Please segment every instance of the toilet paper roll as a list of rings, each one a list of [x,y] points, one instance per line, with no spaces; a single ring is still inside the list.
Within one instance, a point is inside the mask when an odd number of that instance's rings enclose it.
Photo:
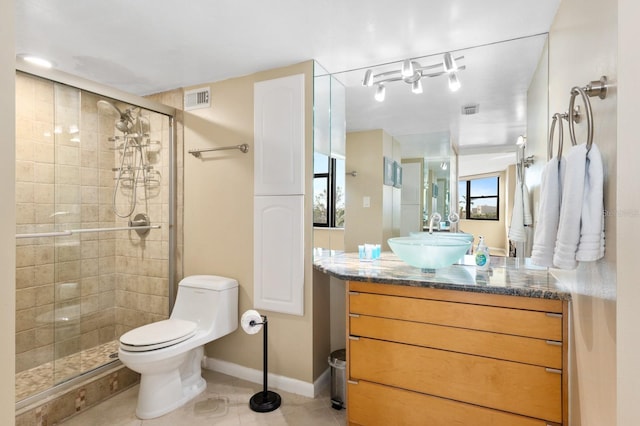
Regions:
[[[248,310],[244,312],[241,318],[241,326],[244,331],[248,334],[254,334],[258,333],[261,329],[263,320],[261,316],[257,311],[253,310]],[[252,320],[254,323],[252,326]]]

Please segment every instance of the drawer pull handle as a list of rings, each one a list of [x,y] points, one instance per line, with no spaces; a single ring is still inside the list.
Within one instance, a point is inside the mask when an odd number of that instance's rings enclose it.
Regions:
[[[349,317],[354,318],[359,318],[360,316],[359,314],[355,314],[351,313],[350,312]]]
[[[552,313],[549,312],[545,313],[547,317],[558,318],[562,318],[562,314],[560,313]]]
[[[356,336],[351,336],[350,334],[349,339],[350,340],[359,341],[360,339],[360,337]]]
[[[360,294],[360,292],[353,291],[349,291],[349,293],[347,293],[351,296],[356,296]]]
[[[547,340],[546,339],[546,344],[556,346],[562,346],[562,342],[561,341]]]
[[[358,385],[359,383],[359,381],[353,380],[347,380],[347,383],[355,385]]]
[[[558,369],[549,368],[545,368],[545,371],[549,373],[560,374],[562,374],[562,370]]]

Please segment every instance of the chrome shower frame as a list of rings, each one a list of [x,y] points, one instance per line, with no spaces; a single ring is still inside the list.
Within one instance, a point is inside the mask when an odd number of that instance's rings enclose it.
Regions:
[[[16,71],[42,78],[69,86],[101,96],[117,100],[133,106],[139,107],[168,116],[169,122],[169,220],[169,246],[168,275],[169,279],[168,300],[170,313],[175,302],[176,292],[176,212],[177,208],[176,191],[177,185],[176,178],[177,174],[176,147],[176,109],[157,102],[63,72],[57,70],[41,68],[19,60],[16,64]],[[28,406],[39,400],[46,398],[89,378],[102,374],[114,364],[109,364],[87,372],[83,373],[76,377],[40,393],[26,398],[16,403],[16,410]]]

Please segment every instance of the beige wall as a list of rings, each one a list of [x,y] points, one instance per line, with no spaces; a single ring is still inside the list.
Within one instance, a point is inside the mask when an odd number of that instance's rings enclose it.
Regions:
[[[313,229],[313,248],[321,248],[333,250],[344,250],[344,228],[326,228],[318,227]]]
[[[348,177],[346,182],[345,221],[345,233],[344,246],[346,252],[357,252],[357,246],[364,243],[381,244],[383,250],[389,250],[387,243],[388,238],[399,235],[400,213],[400,189],[383,184],[383,157],[386,156],[400,162],[400,154],[399,143],[383,130],[377,129],[366,131],[347,133],[347,141],[346,170],[354,170],[359,174],[355,177]],[[363,207],[363,197],[370,197],[370,207]]]
[[[14,1],[0,1],[0,65],[0,86],[3,94],[0,98],[0,166],[0,179],[6,184],[0,185],[0,199],[10,202],[0,202],[0,275],[2,283],[0,287],[0,320],[3,325],[0,329],[0,384],[0,425],[14,425],[15,389],[14,382],[15,362],[15,205],[12,201],[15,197],[15,186],[10,183],[15,181],[15,88]]]
[[[573,425],[616,425],[616,269],[617,215],[611,214],[605,217],[606,239],[606,252],[604,260],[592,263],[581,263],[576,271],[558,274],[562,282],[571,289],[573,321],[571,353],[570,390],[571,394],[570,411]],[[618,14],[616,2],[604,2],[597,0],[563,0],[551,28],[549,40],[549,114],[568,110],[570,88],[577,85],[581,86],[606,74],[613,84],[617,84],[617,24]],[[615,88],[608,95],[606,99],[592,98],[594,122],[594,141],[602,153],[605,170],[605,211],[614,213],[618,210],[617,189],[617,129],[617,96]],[[583,123],[576,128],[579,144],[585,141],[585,127]],[[631,181],[637,182],[637,178],[628,176],[631,180],[625,180],[625,185],[632,185]],[[622,249],[626,251],[638,245],[634,243]],[[565,143],[565,153],[570,148],[570,143]],[[637,221],[637,216],[625,219]]]
[[[322,329],[330,326],[317,319],[316,308],[328,313],[328,307],[316,306],[328,304],[328,287],[313,289],[311,257],[312,237],[312,171],[313,148],[312,141],[313,63],[309,62],[210,84],[212,107],[184,113],[185,150],[247,143],[251,146],[247,155],[236,151],[224,151],[203,156],[202,160],[185,154],[184,173],[184,275],[213,274],[232,277],[239,281],[239,314],[253,307],[253,148],[253,88],[255,82],[301,73],[305,73],[305,123],[306,127],[305,164],[307,174],[305,205],[305,235],[305,315],[301,316],[265,312],[269,317],[269,372],[311,383],[327,368],[326,359],[329,348],[329,334]],[[234,333],[206,346],[207,356],[256,369],[262,369],[262,339],[257,336],[250,336],[239,329]]]
[[[635,425],[640,423],[640,404],[638,404],[638,383],[640,383],[640,364],[637,357],[640,352],[640,341],[638,337],[638,324],[640,324],[640,310],[637,305],[640,298],[640,288],[638,284],[637,255],[636,247],[640,238],[640,197],[637,196],[639,175],[636,158],[640,158],[640,147],[637,142],[638,130],[636,108],[640,90],[637,80],[640,73],[640,55],[638,55],[638,41],[640,34],[637,18],[640,14],[640,3],[636,0],[620,0],[618,4],[618,115],[617,126],[618,137],[616,170],[619,178],[617,188],[617,202],[616,206],[619,232],[617,236],[617,317],[616,321],[617,357],[617,413],[618,425]]]

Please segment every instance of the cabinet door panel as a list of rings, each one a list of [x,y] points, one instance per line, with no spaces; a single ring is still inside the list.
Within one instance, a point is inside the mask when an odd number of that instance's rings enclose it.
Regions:
[[[350,360],[350,379],[360,379],[496,409],[557,422],[562,422],[561,374],[548,372],[542,367],[482,357],[363,338],[356,340],[349,340]]]
[[[531,364],[558,369],[562,369],[562,346],[548,343],[544,340],[510,335],[413,322],[361,315],[356,317],[350,317],[350,335],[360,336],[439,349]]]
[[[363,293],[359,293],[350,297],[349,312],[359,314],[421,322],[486,331],[557,341],[562,341],[562,319],[560,315],[550,316],[543,312],[488,306],[423,299],[419,299]]]
[[[361,380],[356,384],[348,383],[349,400],[348,419],[351,425],[399,425],[460,426],[546,426],[546,421],[525,417],[509,413],[418,393],[380,385]]]

